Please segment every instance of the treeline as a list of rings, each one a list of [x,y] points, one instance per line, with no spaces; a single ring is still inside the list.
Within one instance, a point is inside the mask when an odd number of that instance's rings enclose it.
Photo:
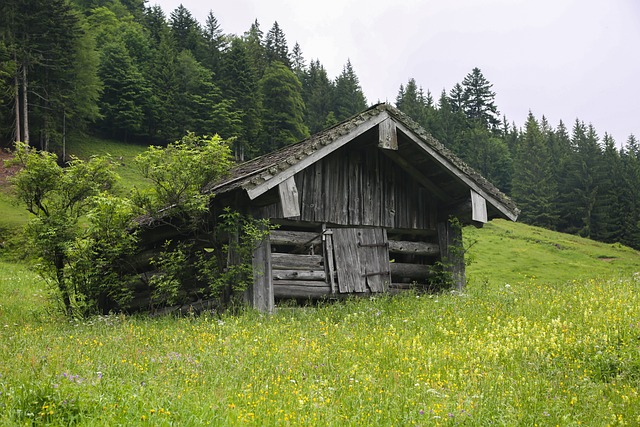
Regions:
[[[300,140],[367,108],[367,103],[357,77],[348,59],[340,75],[330,78],[319,60],[306,61],[297,42],[290,50],[283,30],[276,21],[265,34],[256,20],[243,35],[225,34],[211,11],[202,25],[181,5],[167,16],[159,6],[145,7],[145,0],[3,0],[0,7],[0,145],[9,146],[17,139],[60,155],[67,133],[85,131],[127,141],[164,144],[180,139],[189,131],[199,134],[218,133],[223,139],[232,139],[236,160],[247,159]],[[459,83],[435,99],[411,78],[399,91],[395,105],[514,199],[522,210],[520,221],[608,242],[619,242],[640,248],[640,144],[632,134],[620,149],[609,135],[599,136],[594,127],[577,120],[569,130],[562,121],[555,127],[531,114],[521,129],[500,116],[491,84],[476,67]]]
[[[499,115],[491,84],[476,67],[447,93],[443,91],[437,103],[411,79],[400,88],[396,101],[397,107],[413,118],[439,140],[515,200],[521,210],[519,221],[606,242],[618,242],[640,249],[640,145],[635,135],[630,135],[621,149],[607,132],[601,139],[594,126],[577,119],[570,130],[562,121],[554,128],[543,115],[540,120],[530,113],[523,128],[519,129]]]
[[[163,144],[179,139],[188,131],[203,134],[215,132],[224,138],[235,138],[234,147],[237,159],[249,158],[299,140],[366,108],[367,102],[349,60],[340,75],[331,80],[318,59],[307,64],[298,43],[290,51],[283,31],[276,22],[265,34],[256,20],[243,35],[225,35],[212,11],[202,26],[182,4],[167,16],[159,6],[146,7],[144,0],[4,0],[0,6],[0,96],[3,107],[0,113],[0,132],[2,144],[8,146],[13,140],[21,140],[50,151],[59,151],[67,133],[81,129],[124,140]]]

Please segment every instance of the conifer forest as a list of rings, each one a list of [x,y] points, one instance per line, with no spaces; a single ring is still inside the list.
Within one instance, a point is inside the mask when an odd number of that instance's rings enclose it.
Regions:
[[[134,144],[163,145],[178,140],[187,133],[214,134],[233,141],[233,153],[240,162],[303,139],[364,110],[373,100],[367,100],[346,52],[342,73],[330,77],[319,59],[306,59],[301,46],[288,44],[284,29],[276,22],[265,28],[256,19],[243,34],[226,34],[212,11],[202,23],[183,5],[169,13],[142,0],[3,0],[0,4],[0,147],[9,148],[18,140],[65,157],[65,142],[70,135],[94,134]],[[615,141],[606,133],[599,133],[594,125],[580,121],[551,123],[530,113],[525,123],[518,126],[500,113],[490,80],[476,67],[451,88],[435,95],[411,78],[399,85],[395,105],[514,200],[522,211],[518,221],[606,242],[618,242],[640,249],[640,142],[633,134],[625,141]]]

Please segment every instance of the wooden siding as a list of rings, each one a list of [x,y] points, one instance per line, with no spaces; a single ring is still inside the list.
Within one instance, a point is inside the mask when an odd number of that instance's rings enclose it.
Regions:
[[[395,163],[374,146],[369,146],[364,149],[347,149],[331,155],[313,164],[294,176],[299,194],[300,212],[299,220],[311,222],[355,226],[369,226],[402,229],[436,230],[437,202],[426,189]],[[258,216],[276,219],[284,217],[281,206],[275,202],[259,209]]]

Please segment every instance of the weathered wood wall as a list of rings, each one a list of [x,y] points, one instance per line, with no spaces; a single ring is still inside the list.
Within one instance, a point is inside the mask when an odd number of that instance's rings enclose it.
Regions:
[[[437,203],[427,190],[374,146],[365,147],[357,146],[333,154],[311,165],[294,177],[299,196],[300,214],[299,220],[318,223],[325,223],[354,226],[376,226],[394,229],[408,229],[435,230],[437,222]],[[276,219],[285,217],[279,203],[273,203],[259,209],[257,216]]]

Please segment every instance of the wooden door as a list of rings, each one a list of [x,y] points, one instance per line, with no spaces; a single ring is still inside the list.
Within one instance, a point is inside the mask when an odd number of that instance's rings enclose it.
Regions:
[[[384,228],[337,228],[332,230],[333,234],[333,245],[338,282],[338,288],[341,293],[385,292],[390,282],[390,272],[387,233]]]

